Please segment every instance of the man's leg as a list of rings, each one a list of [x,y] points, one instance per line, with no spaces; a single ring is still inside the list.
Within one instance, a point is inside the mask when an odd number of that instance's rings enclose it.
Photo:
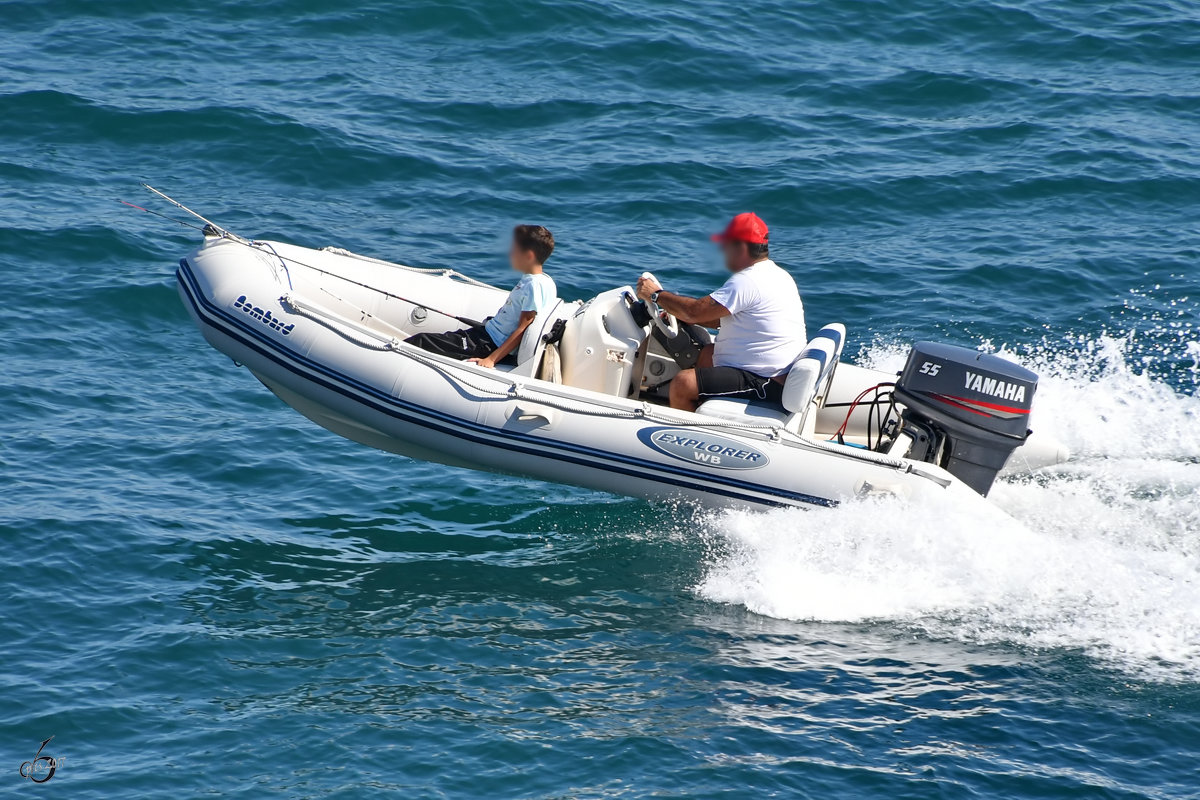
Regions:
[[[699,391],[696,369],[689,369],[680,371],[672,381],[669,394],[671,407],[682,410],[695,411],[698,405]],[[697,368],[711,368],[713,364],[713,356],[714,346],[710,344],[703,347],[696,365]]]
[[[694,412],[696,409],[699,396],[699,390],[695,369],[687,369],[678,373],[671,383],[669,390],[670,404],[672,408]]]
[[[782,384],[767,378],[734,367],[707,367],[699,365],[694,369],[681,372],[672,383],[670,396],[672,407],[694,411],[698,403],[709,398],[739,398],[778,404],[782,398]]]

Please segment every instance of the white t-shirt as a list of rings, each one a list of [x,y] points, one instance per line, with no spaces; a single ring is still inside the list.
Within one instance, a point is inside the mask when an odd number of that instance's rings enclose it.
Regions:
[[[548,274],[525,274],[511,291],[504,304],[485,325],[486,330],[498,348],[516,330],[522,312],[530,311],[541,313],[549,307],[557,297],[555,284]]]
[[[787,272],[768,259],[733,274],[721,288],[711,294],[712,299],[730,311],[730,315],[722,318],[714,352],[714,365],[740,368],[763,377],[777,377],[790,367],[807,343],[803,306],[795,281]]]

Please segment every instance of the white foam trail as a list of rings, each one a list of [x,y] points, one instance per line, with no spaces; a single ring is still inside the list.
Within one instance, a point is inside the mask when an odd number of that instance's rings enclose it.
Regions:
[[[1034,426],[1043,426],[1072,447],[1074,461],[1032,479],[998,483],[991,494],[997,514],[941,498],[934,506],[890,498],[854,502],[829,513],[782,510],[768,515],[732,512],[719,516],[712,525],[724,542],[697,590],[703,596],[778,618],[846,622],[887,621],[940,637],[980,643],[1005,642],[1039,648],[1072,648],[1144,677],[1169,680],[1200,680],[1200,400],[1129,369],[1122,340],[1102,339],[1068,356],[1042,353],[1017,359],[1041,373]],[[904,353],[881,346],[868,355],[879,368],[898,368]]]

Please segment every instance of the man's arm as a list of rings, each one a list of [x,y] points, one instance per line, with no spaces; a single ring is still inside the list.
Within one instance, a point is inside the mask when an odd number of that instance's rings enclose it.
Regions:
[[[691,298],[662,290],[658,283],[643,277],[638,283],[637,295],[647,301],[655,291],[659,291],[658,306],[681,321],[711,328],[719,328],[721,318],[730,314],[729,310],[709,296],[701,298]]]
[[[721,320],[718,316],[718,318],[708,320],[700,321],[693,323],[702,327],[715,330],[721,328]]]
[[[660,308],[684,322],[701,325],[710,328],[719,328],[721,318],[730,314],[729,310],[717,302],[709,295],[702,298],[692,298],[665,291],[660,291],[657,302]]]
[[[519,347],[526,330],[536,317],[536,311],[522,311],[516,328],[504,342],[486,358],[476,358],[468,359],[469,363],[474,363],[487,368],[492,368],[500,361]]]

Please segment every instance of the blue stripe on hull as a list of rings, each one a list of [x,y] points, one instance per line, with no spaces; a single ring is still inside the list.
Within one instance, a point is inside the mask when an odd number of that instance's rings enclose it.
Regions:
[[[215,329],[300,377],[391,417],[473,443],[492,447],[501,444],[511,451],[650,480],[662,484],[760,505],[785,505],[790,502],[830,507],[838,505],[837,501],[690,471],[575,444],[531,436],[470,422],[404,401],[281,347],[271,339],[209,301],[201,291],[186,259],[181,259],[177,277],[197,315]],[[729,489],[680,480],[688,477],[721,484]],[[298,362],[316,375],[301,370],[280,356]],[[770,495],[761,497],[730,490],[735,488]],[[428,418],[440,419],[454,426],[432,422]],[[225,324],[217,325],[208,316],[216,317]],[[677,478],[664,477],[661,472],[673,473]],[[646,472],[660,473],[650,478]]]

